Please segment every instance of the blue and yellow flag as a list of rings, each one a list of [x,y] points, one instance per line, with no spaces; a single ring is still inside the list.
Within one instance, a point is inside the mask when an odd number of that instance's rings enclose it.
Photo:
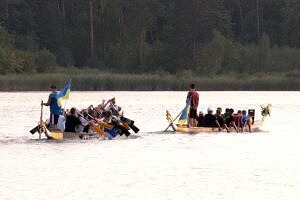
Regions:
[[[59,106],[62,106],[62,102],[65,100],[69,99],[69,95],[71,90],[70,91],[71,87],[71,80],[69,80],[65,87],[58,93],[56,97],[57,97],[57,102]]]
[[[179,122],[180,125],[182,125],[186,123],[187,123],[187,119],[189,115],[190,105],[190,100],[188,100],[184,109],[183,110],[183,111],[180,117],[178,122]]]

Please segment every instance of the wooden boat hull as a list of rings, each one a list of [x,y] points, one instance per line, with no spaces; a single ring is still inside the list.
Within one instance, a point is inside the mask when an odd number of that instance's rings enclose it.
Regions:
[[[81,134],[73,132],[69,132],[53,131],[52,132],[48,131],[44,133],[46,134],[47,139],[60,140],[74,140],[89,139],[100,138],[99,135],[95,134],[91,135],[87,134]]]
[[[226,129],[222,129],[219,131],[220,130],[216,127],[213,128],[209,127],[188,127],[185,125],[179,126],[181,125],[177,125],[176,129],[175,131],[179,133],[188,133],[192,134],[201,133],[214,133],[223,132],[227,132]],[[263,124],[264,120],[264,117],[262,120],[258,121],[257,121],[251,126],[251,130],[252,132],[256,132],[261,131],[261,128]],[[230,128],[230,132],[235,132],[234,128]],[[249,132],[248,128],[246,128],[245,127],[244,132]]]

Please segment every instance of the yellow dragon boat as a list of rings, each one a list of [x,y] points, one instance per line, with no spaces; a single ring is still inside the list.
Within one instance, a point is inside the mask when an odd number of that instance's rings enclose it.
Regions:
[[[180,115],[182,112],[175,118],[172,117],[168,110],[166,112],[166,116],[168,123],[169,121],[169,126],[164,130],[166,131],[171,127],[174,132],[181,133],[187,133],[191,134],[202,133],[210,133],[227,132],[227,130],[225,129],[221,129],[220,131],[218,127],[188,127],[187,124],[179,125],[181,124],[174,124],[174,123]],[[267,116],[270,116],[271,106],[271,104],[269,104],[266,106],[261,105],[261,114],[262,118],[260,120],[256,120],[252,123],[251,128],[251,132],[257,132],[261,131],[261,129]],[[231,127],[229,128],[230,132],[235,132],[235,130]],[[244,132],[249,132],[249,131],[248,127],[245,127]]]
[[[39,138],[40,140],[43,134],[48,138],[46,139],[61,140],[87,139],[98,138],[113,138],[120,134],[120,136],[124,135],[127,137],[131,135],[130,130],[134,131],[134,133],[139,133],[139,128],[134,125],[134,121],[123,116],[119,116],[118,124],[113,125],[109,123],[103,122],[98,119],[94,118],[95,122],[90,124],[88,133],[82,132],[64,132],[59,129],[51,127],[48,123],[48,127],[43,119],[43,106],[41,103],[41,112],[39,124],[31,130],[29,132],[32,134],[39,133]]]

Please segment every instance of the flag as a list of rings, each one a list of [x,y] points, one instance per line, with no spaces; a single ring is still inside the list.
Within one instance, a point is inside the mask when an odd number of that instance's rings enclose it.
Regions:
[[[183,111],[180,117],[178,122],[179,122],[180,125],[182,125],[187,122],[188,114],[189,116],[190,104],[190,100],[188,99],[187,103],[184,109],[183,110]]]
[[[57,94],[56,99],[57,97],[57,102],[59,106],[62,106],[62,102],[65,100],[69,99],[69,95],[71,90],[70,91],[71,87],[71,80],[69,80],[65,87]]]

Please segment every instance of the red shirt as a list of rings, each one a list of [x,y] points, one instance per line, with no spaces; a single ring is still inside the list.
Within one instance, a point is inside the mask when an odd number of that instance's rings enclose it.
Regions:
[[[238,127],[241,123],[242,121],[242,116],[237,114],[234,114],[233,116],[233,120]]]
[[[197,109],[199,101],[199,95],[197,91],[195,90],[193,91],[189,91],[187,97],[188,98],[190,99],[191,105],[192,108]]]

